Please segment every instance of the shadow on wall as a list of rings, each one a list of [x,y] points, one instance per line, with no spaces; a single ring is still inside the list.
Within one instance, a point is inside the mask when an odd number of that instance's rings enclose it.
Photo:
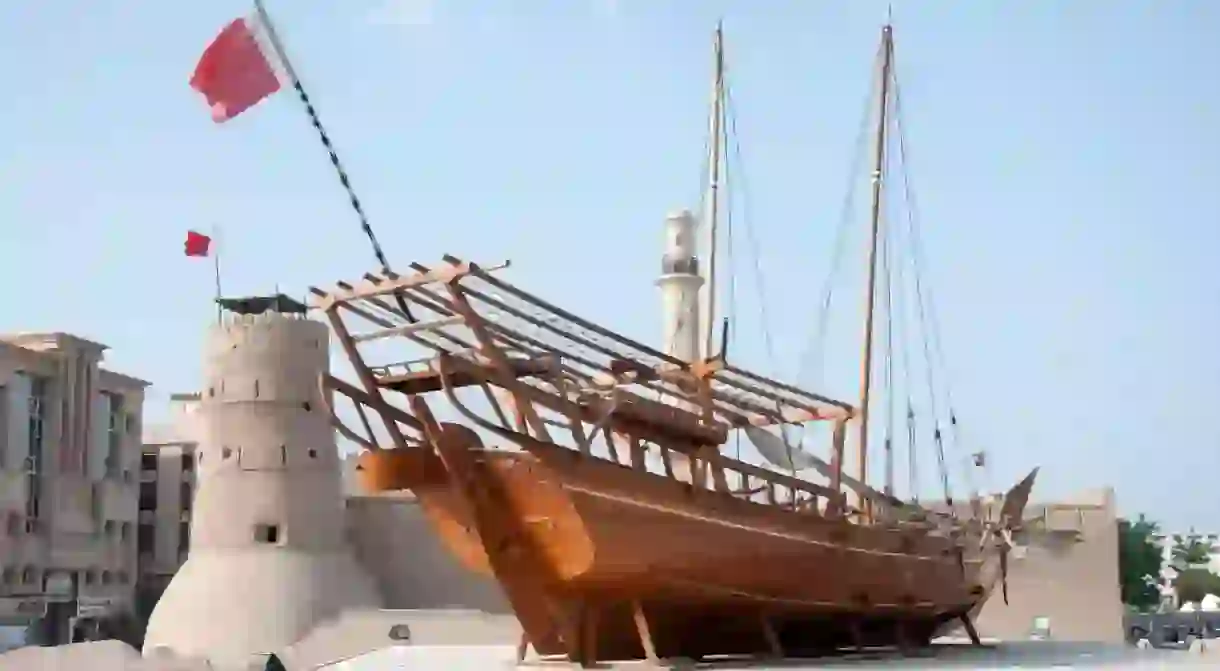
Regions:
[[[347,514],[350,538],[358,560],[377,582],[387,609],[472,609],[494,614],[507,614],[512,612],[498,584],[491,578],[473,573],[460,564],[441,543],[421,509],[413,499],[352,496],[347,499]]]

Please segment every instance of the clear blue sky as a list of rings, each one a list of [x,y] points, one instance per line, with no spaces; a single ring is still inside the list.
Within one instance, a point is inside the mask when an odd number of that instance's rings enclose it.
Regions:
[[[894,15],[912,169],[959,414],[971,442],[992,453],[991,486],[1000,487],[1040,463],[1044,497],[1112,482],[1125,512],[1144,511],[1173,527],[1220,528],[1220,434],[1215,419],[1220,391],[1220,274],[1210,268],[1220,237],[1216,198],[1220,2],[1075,1],[1071,2],[896,2]],[[708,92],[710,32],[717,17],[724,16],[748,193],[750,225],[759,238],[778,364],[791,370],[807,338],[839,211],[885,4],[881,2],[571,0],[408,2],[386,7],[373,0],[319,3],[268,0],[293,56],[335,138],[385,247],[399,265],[449,252],[477,260],[513,259],[513,280],[643,339],[659,341],[655,273],[665,211],[692,203],[698,194]],[[372,270],[372,257],[295,98],[283,94],[228,125],[216,127],[186,81],[202,48],[224,23],[249,9],[242,1],[179,3],[49,0],[0,7],[0,77],[7,96],[0,110],[0,278],[5,288],[0,330],[65,330],[110,344],[109,365],[155,382],[148,413],[158,417],[170,392],[196,388],[202,328],[212,319],[210,264],[182,257],[183,231],[223,226],[223,270],[227,293],[293,290]],[[742,326],[734,355],[769,372],[759,328]],[[851,365],[831,366],[830,390],[852,398]]]

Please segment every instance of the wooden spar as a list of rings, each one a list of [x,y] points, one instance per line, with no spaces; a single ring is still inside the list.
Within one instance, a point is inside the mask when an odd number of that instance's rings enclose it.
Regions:
[[[868,261],[866,305],[859,418],[858,479],[865,485],[868,481],[868,442],[874,322],[875,317],[877,256],[880,227],[884,174],[887,119],[892,48],[891,25],[885,25],[882,32],[882,60],[876,143],[872,181],[871,226]],[[862,496],[860,502],[863,510],[865,502]]]
[[[444,267],[425,273],[418,273],[409,276],[385,275],[384,281],[380,282],[361,281],[351,289],[328,292],[327,298],[321,300],[318,307],[325,311],[335,302],[360,298],[368,298],[393,294],[402,290],[434,283],[446,282],[468,274],[476,269],[475,265],[462,263]],[[510,264],[506,262],[495,266],[478,269],[485,272],[506,268]]]
[[[806,406],[783,407],[778,410],[739,398],[733,398],[722,392],[713,391],[712,396],[716,406],[715,411],[726,416],[733,426],[766,426],[781,423],[797,423],[833,420],[850,415],[850,409],[844,411],[842,402],[826,398],[829,408]],[[442,330],[425,328],[426,324],[409,324],[405,327],[392,327],[392,323],[346,301],[337,305],[386,330],[372,334],[379,336],[383,333],[403,336],[421,345],[429,345],[417,337],[418,332],[428,330],[464,349],[474,349],[474,344]],[[431,383],[413,379],[407,386],[402,386],[408,377],[387,375],[378,377],[380,385],[409,394],[436,390],[435,372],[409,373],[410,378],[431,377]],[[426,288],[416,287],[409,290],[413,300],[420,300],[416,292],[431,300],[418,301],[430,310],[452,317],[454,313],[448,300]],[[543,343],[528,336],[497,330],[498,336],[524,343],[537,352],[546,352],[550,349]],[[500,310],[513,313],[514,309],[476,290],[466,289],[467,293]],[[675,369],[664,369],[657,375],[660,379],[672,381],[678,387],[690,375]],[[559,365],[551,371],[572,374],[596,384],[597,378],[591,378],[565,365]],[[374,297],[365,297],[364,301],[390,313],[396,313],[395,308]],[[598,369],[598,365],[582,357],[566,354],[563,359],[579,363],[587,368]],[[548,355],[540,354],[533,358],[540,366]],[[412,264],[419,272],[430,272],[425,265]],[[343,290],[350,290],[351,284],[341,282],[337,285]],[[366,280],[377,284],[382,279],[369,275]],[[740,406],[746,413],[735,412],[729,405]],[[596,344],[581,340],[589,348],[600,349]],[[539,326],[549,329],[556,328],[542,321]],[[314,289],[315,295],[325,296],[324,292]],[[357,337],[356,342],[362,342],[370,339]],[[520,374],[538,374],[538,372],[529,373],[523,369]],[[608,350],[602,350],[608,355],[615,355]],[[430,385],[427,389],[416,385]],[[792,388],[793,393],[804,393]]]
[[[726,366],[722,368],[728,375],[716,379],[726,386],[762,397],[781,406],[790,406],[791,410],[780,412],[771,407],[735,397],[726,391],[712,390],[712,399],[717,402],[716,412],[731,416],[733,426],[774,424],[837,419],[853,412],[852,407],[843,402],[796,388],[738,368]],[[662,363],[656,373],[660,378],[681,387],[679,380],[695,380],[691,376],[700,365],[689,365],[660,353],[582,320],[536,297],[475,269],[472,275],[539,308],[552,312],[596,334],[662,359]],[[610,357],[620,356],[611,350],[550,322],[535,319],[501,298],[495,298],[484,291],[464,286],[465,294],[501,311],[513,315]],[[453,308],[449,301],[427,288],[416,287],[410,290],[428,297],[436,306],[451,312]],[[564,360],[581,362],[592,369],[600,366],[580,357],[565,352]],[[514,333],[511,337],[548,349],[545,345],[523,334]],[[432,272],[428,267],[414,262],[410,267],[423,274]],[[782,398],[783,394],[804,397],[808,402],[795,401]],[[725,406],[739,406],[750,413],[740,414]],[[748,383],[736,380],[736,375],[746,379]],[[819,407],[813,403],[826,405],[832,408]],[[450,257],[449,262],[461,262]]]
[[[411,372],[399,375],[385,375],[378,378],[378,385],[410,395],[439,391],[443,388],[440,374],[436,369]],[[553,357],[541,357],[530,359],[509,360],[508,368],[512,377],[516,378],[547,375],[558,370],[558,361]],[[468,375],[455,375],[450,382],[455,387],[464,387],[479,384],[482,380]]]
[[[715,326],[716,296],[716,267],[718,235],[720,173],[724,111],[723,90],[724,68],[722,23],[718,22],[714,37],[715,64],[712,101],[709,124],[709,165],[707,201],[707,247],[708,251],[707,280],[704,289],[706,297],[704,315],[705,341],[702,354],[702,359],[712,359],[713,353]]]
[[[609,387],[642,383],[663,393],[705,404],[708,399],[692,396],[705,378],[715,382],[710,394],[713,413],[730,426],[764,426],[768,424],[840,419],[854,414],[849,405],[739,369],[722,365],[686,364],[569,314],[484,272],[481,268],[449,256],[445,261],[471,269],[461,282],[464,294],[501,316],[495,320],[482,322],[516,357],[532,358],[559,355],[558,375],[572,376],[588,389],[601,387],[608,379]],[[398,289],[398,295],[424,309],[418,322],[438,326],[400,329],[398,335],[428,349],[459,354],[472,352],[478,345],[438,324],[458,313],[450,295],[419,284]],[[383,299],[380,285],[394,279],[368,275],[359,289],[346,282],[338,282],[334,294],[312,288],[319,304],[356,315],[383,330],[396,328],[407,317]],[[620,379],[613,369],[621,362],[630,362],[651,380]],[[412,264],[416,277],[432,279],[438,284],[445,275],[420,264]],[[389,371],[377,373],[378,383]],[[452,328],[465,330],[464,324]]]

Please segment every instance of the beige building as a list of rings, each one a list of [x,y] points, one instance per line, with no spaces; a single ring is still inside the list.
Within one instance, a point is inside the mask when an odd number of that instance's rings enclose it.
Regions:
[[[52,641],[68,640],[73,619],[87,620],[130,608],[136,574],[138,481],[142,406],[147,382],[100,367],[106,346],[64,333],[0,335],[0,625],[39,624],[34,637]]]
[[[139,522],[138,533],[138,573],[141,587],[149,590],[153,601],[163,590],[186,557],[190,544],[190,518],[194,487],[196,482],[194,427],[199,398],[199,394],[176,394],[171,396],[170,420],[167,424],[145,427],[140,467]]]
[[[1011,553],[1009,576],[1009,604],[997,593],[983,608],[977,622],[981,635],[1008,640],[1023,640],[1037,634],[1064,641],[1121,642],[1124,634],[1118,558],[1117,513],[1113,488],[1083,492],[1075,498],[1052,503],[1032,504],[1027,508],[1025,530],[1014,538],[1016,546]]]

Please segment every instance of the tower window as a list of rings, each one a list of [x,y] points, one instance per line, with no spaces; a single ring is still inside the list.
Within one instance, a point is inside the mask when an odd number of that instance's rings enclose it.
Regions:
[[[279,542],[280,538],[280,529],[279,525],[269,524],[256,524],[254,530],[255,541],[260,543],[269,544],[275,544]]]

